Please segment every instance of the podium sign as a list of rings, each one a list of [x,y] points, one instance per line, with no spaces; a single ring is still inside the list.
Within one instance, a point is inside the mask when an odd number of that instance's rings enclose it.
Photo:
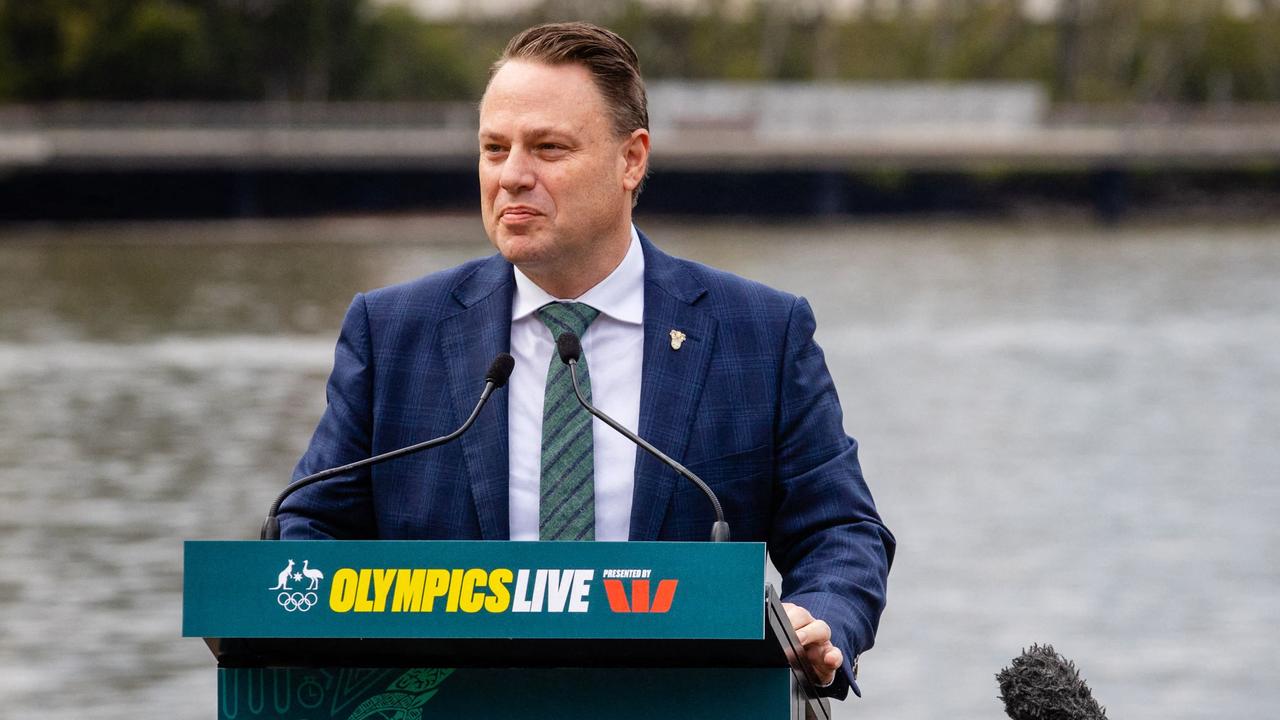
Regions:
[[[763,632],[764,545],[756,543],[723,544],[709,559],[706,543],[575,542],[257,541],[187,541],[185,551],[183,636],[233,638],[624,638],[759,639]]]
[[[219,720],[417,719],[422,717],[547,718],[608,717],[620,720],[681,717],[753,719],[829,718],[829,708],[796,662],[800,646],[772,589],[764,585],[765,547],[758,543],[315,541],[188,541],[185,546],[183,635],[204,638],[218,659]]]

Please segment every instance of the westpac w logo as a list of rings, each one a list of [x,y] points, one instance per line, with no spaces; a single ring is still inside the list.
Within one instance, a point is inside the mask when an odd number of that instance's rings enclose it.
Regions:
[[[658,581],[656,591],[650,596],[650,579],[631,579],[629,598],[623,579],[604,579],[603,583],[611,611],[617,613],[665,613],[670,610],[678,584],[677,579],[663,579]]]

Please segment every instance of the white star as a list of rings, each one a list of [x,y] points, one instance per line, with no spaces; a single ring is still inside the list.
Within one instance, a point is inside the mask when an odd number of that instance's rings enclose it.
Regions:
[[[301,573],[296,572],[292,575],[292,579],[295,581],[301,581],[303,577]]]

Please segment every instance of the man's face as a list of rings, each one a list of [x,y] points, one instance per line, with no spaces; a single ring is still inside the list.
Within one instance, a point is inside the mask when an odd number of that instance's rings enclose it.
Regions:
[[[631,192],[643,176],[648,147],[647,131],[640,130],[621,138],[614,132],[611,114],[586,68],[576,64],[554,65],[510,60],[493,76],[481,103],[479,173],[483,221],[490,240],[505,257],[537,280],[575,272],[619,251],[615,245],[629,236]]]

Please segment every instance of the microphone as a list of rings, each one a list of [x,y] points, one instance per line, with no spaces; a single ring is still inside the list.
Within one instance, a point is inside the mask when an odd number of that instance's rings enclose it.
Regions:
[[[1040,720],[1046,718],[1065,720],[1106,720],[1106,712],[1096,701],[1073,663],[1057,653],[1051,645],[1041,646],[1034,644],[996,675],[1007,715],[1013,720]]]
[[[494,391],[505,386],[513,370],[515,362],[513,357],[506,353],[499,353],[492,362],[486,374],[486,383],[478,402],[469,416],[460,427],[450,434],[337,467],[326,469],[300,479],[286,486],[272,504],[260,532],[260,540],[279,540],[280,532],[277,516],[281,503],[293,493],[307,486],[342,473],[377,464],[439,446],[457,439],[473,425],[480,412]]]
[[[599,410],[586,400],[580,389],[576,372],[576,367],[582,353],[580,339],[572,332],[565,332],[558,336],[556,344],[560,360],[569,367],[576,397],[581,405],[590,413],[695,484],[706,495],[712,506],[716,517],[711,533],[711,542],[727,542],[730,537],[730,528],[724,518],[722,507],[715,493],[698,477],[682,465],[666,455],[652,445]]]

